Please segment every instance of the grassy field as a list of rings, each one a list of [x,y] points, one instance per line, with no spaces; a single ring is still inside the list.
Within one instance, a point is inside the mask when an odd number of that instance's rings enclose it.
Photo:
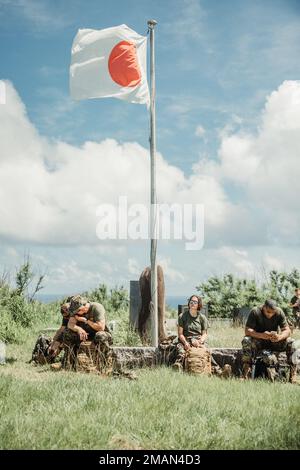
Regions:
[[[137,371],[138,380],[116,379],[70,372],[51,372],[48,367],[36,366],[27,363],[37,334],[37,330],[27,336],[23,345],[12,345],[7,348],[7,364],[0,367],[0,449],[222,449],[300,449],[300,386],[262,381],[241,382],[235,379],[225,381],[217,378],[199,378],[177,373],[165,367]],[[210,346],[239,346],[243,329],[234,329],[215,323],[210,329]],[[294,337],[300,337],[299,330]]]

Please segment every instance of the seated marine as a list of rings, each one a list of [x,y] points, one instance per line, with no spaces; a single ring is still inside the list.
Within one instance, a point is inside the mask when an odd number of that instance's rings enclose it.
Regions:
[[[286,352],[287,359],[290,369],[289,381],[296,384],[297,366],[293,364],[292,357],[296,349],[294,345],[294,340],[290,337],[291,333],[286,317],[283,311],[277,306],[275,301],[270,299],[265,301],[264,305],[252,309],[248,317],[245,328],[245,336],[242,341],[242,348],[243,378],[250,378],[253,363],[258,354],[264,351]]]
[[[90,302],[80,295],[77,295],[72,298],[69,309],[70,317],[68,324],[63,336],[64,345],[70,348],[74,354],[76,356],[80,343],[83,341],[91,340],[98,344],[101,351],[106,352],[112,343],[112,336],[106,324],[105,314],[105,310],[102,304],[95,302]]]
[[[203,347],[204,344],[207,338],[208,320],[201,312],[203,305],[201,297],[192,294],[188,301],[188,310],[179,315],[178,324],[178,332],[177,355],[174,367],[181,368],[183,367],[186,353],[191,347]]]

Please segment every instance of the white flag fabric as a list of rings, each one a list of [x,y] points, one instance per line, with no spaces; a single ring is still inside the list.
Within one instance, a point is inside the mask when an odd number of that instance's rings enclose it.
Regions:
[[[122,25],[101,30],[79,29],[73,42],[72,49],[70,72],[70,90],[72,98],[78,100],[95,98],[114,97],[134,103],[149,104],[149,90],[147,80],[146,64],[147,48],[147,37],[141,36],[124,24]]]

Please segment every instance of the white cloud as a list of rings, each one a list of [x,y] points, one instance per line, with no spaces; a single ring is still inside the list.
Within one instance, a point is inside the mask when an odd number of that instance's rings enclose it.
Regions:
[[[217,168],[218,175],[241,186],[244,191],[246,200],[265,213],[265,222],[272,240],[284,240],[295,243],[299,242],[300,220],[298,191],[300,175],[300,81],[285,81],[267,99],[265,108],[262,115],[261,126],[255,135],[248,135],[242,132],[226,136],[223,138],[219,153],[220,163]]]
[[[65,68],[60,68],[47,65],[42,65],[44,66],[39,67],[38,72],[41,76],[46,78],[49,79],[49,77],[53,77],[60,76],[66,73]]]
[[[240,86],[246,82],[255,86],[256,91],[263,83],[278,83],[284,77],[299,77],[299,67],[294,58],[300,55],[300,22],[299,15],[295,14],[292,8],[287,7],[287,2],[274,4],[274,2],[243,2],[243,6],[240,12],[242,15],[241,28],[238,35],[231,45],[230,52],[224,65],[218,72],[218,79],[224,87]],[[217,28],[215,34],[220,34]],[[223,48],[220,53],[224,54]],[[264,88],[270,85],[263,85]],[[281,8],[285,3],[285,8]]]
[[[98,244],[96,233],[96,207],[102,203],[117,203],[120,195],[127,195],[129,203],[148,203],[149,187],[149,151],[135,142],[120,144],[111,138],[98,142],[85,142],[80,148],[61,141],[52,142],[40,136],[27,117],[26,110],[12,85],[7,82],[7,104],[0,107],[0,214],[1,218],[0,235],[5,238],[32,242],[71,245]],[[300,171],[299,157],[300,153],[300,81],[286,81],[268,97],[261,121],[261,125],[256,134],[247,134],[243,131],[222,135],[218,160],[200,160],[188,177],[180,169],[168,163],[161,155],[157,154],[158,201],[165,203],[202,203],[205,207],[205,245],[259,244],[290,240],[297,243],[300,226],[297,193]],[[241,195],[239,202],[230,201],[230,191],[225,190],[224,182],[240,187]]]
[[[281,259],[278,258],[267,254],[263,257],[262,262],[262,263],[264,267],[267,272],[271,270],[278,270],[276,271],[284,270],[285,267],[284,264]]]
[[[227,267],[227,272],[231,272],[237,275],[242,276],[246,276],[253,277],[255,272],[255,267],[251,260],[249,259],[247,251],[238,250],[231,247],[225,246],[217,250],[217,252],[222,259],[225,260]]]
[[[18,257],[18,253],[16,249],[13,247],[11,246],[6,248],[5,253],[8,257],[12,258],[16,258]]]
[[[71,261],[61,263],[57,266],[51,269],[46,279],[50,278],[52,283],[56,284],[67,285],[65,284],[74,285],[81,285],[82,289],[87,288],[91,286],[99,284],[101,281],[101,275],[93,270],[83,267],[78,264],[77,260],[69,260]]]
[[[131,274],[136,275],[140,275],[141,271],[142,271],[140,267],[139,268],[139,263],[137,259],[133,258],[129,258],[128,261],[128,272]]]
[[[66,27],[71,23],[70,15],[70,11],[68,8],[68,15],[65,14],[58,4],[53,8],[51,3],[46,0],[2,0],[1,3],[8,8],[15,14],[25,19],[34,29],[40,33],[50,33]]]
[[[202,138],[205,134],[206,131],[205,130],[203,126],[202,125],[198,125],[195,130],[195,136],[198,137]]]
[[[172,17],[172,23],[165,23],[162,27],[165,32],[172,41],[172,45],[185,45],[185,42],[190,39],[197,40],[201,39],[203,37],[202,28],[203,19],[205,15],[204,11],[199,0],[180,0],[175,9],[177,15]]]
[[[4,105],[6,102],[6,85],[4,81],[0,81],[0,105]]]
[[[243,250],[240,250],[236,249],[235,251],[237,252],[235,253],[241,256],[247,257],[248,254],[247,251]]]
[[[72,119],[71,123],[67,118],[74,111],[78,105],[69,95],[54,87],[44,87],[36,91],[41,100],[35,109],[36,119],[39,123],[39,129],[40,129],[49,135],[56,132],[59,136],[62,132],[65,134],[74,130],[74,123]],[[78,119],[77,123],[78,127],[84,123],[84,116],[80,116]]]
[[[171,266],[171,260],[170,258],[166,258],[160,257],[158,261],[158,264],[162,267],[164,274],[165,277],[173,282],[185,282],[187,277],[180,271]]]
[[[27,117],[26,110],[12,85],[7,82],[7,105],[0,107],[0,198],[1,202],[0,213],[1,218],[0,235],[7,238],[29,242],[71,245],[98,244],[96,233],[96,209],[99,204],[104,203],[117,204],[120,195],[127,196],[129,204],[134,203],[148,204],[149,190],[149,151],[135,142],[120,144],[111,138],[100,142],[86,142],[79,148],[60,141],[52,142],[40,136]],[[167,163],[159,153],[157,159],[158,201],[166,203],[180,202],[197,203],[204,203],[207,209],[207,227],[221,227],[224,222],[228,220],[233,209],[219,183],[211,177],[194,173],[187,179],[181,170]]]
[[[95,210],[100,203],[117,203],[120,195],[127,195],[129,203],[139,202],[148,204],[149,190],[149,151],[135,142],[120,143],[111,139],[95,142],[85,142],[80,148],[61,141],[53,142],[40,136],[28,118],[25,107],[11,84],[7,83],[7,104],[0,106],[0,235],[3,242],[9,240],[11,245],[32,246],[44,250],[54,247],[50,254],[43,259],[36,255],[35,260],[43,265],[49,265],[50,288],[54,290],[56,285],[67,286],[71,290],[82,290],[101,282],[110,284],[121,283],[130,275],[138,276],[146,264],[144,245],[140,252],[136,243],[129,254],[127,241],[99,242],[95,234],[97,221]],[[165,272],[166,284],[179,287],[181,292],[190,289],[203,278],[216,273],[231,271],[240,275],[252,276],[260,261],[268,269],[283,269],[297,264],[298,257],[290,250],[287,262],[286,253],[291,242],[297,243],[300,225],[297,193],[300,171],[299,157],[300,153],[300,82],[286,81],[268,97],[261,118],[261,124],[255,133],[229,130],[223,133],[217,159],[201,159],[188,176],[158,154],[157,163],[159,202],[171,203],[182,202],[205,203],[205,250],[192,254],[162,243],[159,253]],[[7,266],[10,258],[17,262],[16,251],[4,252],[2,265]],[[65,253],[63,261],[55,257],[58,245],[62,245]],[[239,190],[238,197],[231,197],[230,184]],[[281,246],[280,254],[276,254],[275,243]],[[267,251],[255,247],[268,244]],[[176,256],[176,268],[171,264]]]
[[[259,160],[254,150],[254,145],[252,136],[240,135],[236,135],[227,135],[223,137],[219,151],[219,155],[221,160],[221,168],[222,176],[239,183],[246,183],[255,173],[259,164]]]

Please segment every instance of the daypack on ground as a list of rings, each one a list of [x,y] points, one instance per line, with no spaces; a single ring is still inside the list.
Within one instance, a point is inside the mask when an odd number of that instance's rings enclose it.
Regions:
[[[35,344],[32,354],[31,361],[29,362],[33,362],[37,364],[45,364],[54,362],[55,358],[51,357],[48,353],[48,349],[52,341],[52,338],[42,334],[40,334]]]
[[[204,347],[197,348],[192,346],[186,353],[185,364],[185,368],[187,372],[199,375],[211,375],[211,354],[209,350]]]

